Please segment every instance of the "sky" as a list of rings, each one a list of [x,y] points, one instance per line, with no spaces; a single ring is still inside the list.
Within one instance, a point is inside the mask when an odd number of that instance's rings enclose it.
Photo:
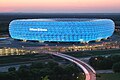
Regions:
[[[17,12],[30,13],[28,12],[35,13],[120,13],[120,0],[0,0],[0,13],[7,12]]]

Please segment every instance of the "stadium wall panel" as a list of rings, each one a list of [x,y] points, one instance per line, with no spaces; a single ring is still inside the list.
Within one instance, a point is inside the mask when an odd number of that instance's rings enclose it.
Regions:
[[[45,41],[49,41],[66,42],[87,42],[95,40],[98,40],[112,36],[112,35],[114,31],[115,26],[113,21],[109,19],[22,19],[20,20],[13,20],[9,25],[9,31],[10,35],[13,39],[30,40]]]

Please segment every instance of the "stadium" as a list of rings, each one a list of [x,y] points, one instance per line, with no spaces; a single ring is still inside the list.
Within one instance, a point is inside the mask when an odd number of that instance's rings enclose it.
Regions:
[[[82,43],[86,42],[86,43],[90,41],[94,41],[103,39],[107,39],[108,37],[112,36],[113,32],[114,32],[115,26],[114,22],[110,19],[85,19],[67,18],[54,18],[56,19],[52,18],[54,19],[25,19],[13,20],[9,25],[9,30],[10,36],[14,39],[24,40],[39,41],[46,42],[44,41],[55,42],[82,42]]]

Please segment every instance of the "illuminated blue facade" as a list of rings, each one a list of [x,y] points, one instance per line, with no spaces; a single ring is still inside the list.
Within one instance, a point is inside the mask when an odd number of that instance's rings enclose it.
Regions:
[[[99,40],[110,37],[113,34],[115,26],[113,21],[109,19],[73,19],[68,19],[64,18],[66,19],[28,19],[14,20],[10,23],[9,27],[9,31],[10,35],[13,39],[30,40],[45,41],[49,41],[66,42],[87,42],[95,40]]]

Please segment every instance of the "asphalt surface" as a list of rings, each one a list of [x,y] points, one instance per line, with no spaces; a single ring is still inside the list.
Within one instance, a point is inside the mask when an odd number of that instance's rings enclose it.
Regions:
[[[70,43],[58,42],[43,42],[45,43],[36,41],[30,41],[24,42],[19,40],[15,40],[9,37],[5,38],[0,38],[0,47],[6,47],[17,48],[21,48],[22,46],[27,47],[29,47],[34,46],[36,47],[40,46],[38,47],[43,46],[74,46],[72,45],[80,46],[84,46],[87,44],[83,44],[78,42],[74,43]],[[102,40],[104,41],[96,42],[90,42],[89,45],[100,44],[102,44],[102,42],[106,42],[110,40]]]

